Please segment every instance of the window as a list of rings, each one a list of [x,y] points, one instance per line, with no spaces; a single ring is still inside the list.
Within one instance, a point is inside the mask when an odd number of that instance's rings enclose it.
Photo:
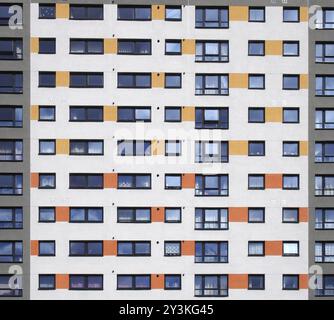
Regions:
[[[228,7],[200,7],[196,6],[195,13],[195,20],[196,18],[195,27],[198,28],[228,28],[229,26],[229,12]]]
[[[150,223],[151,221],[151,208],[147,208],[141,207],[142,208],[137,208],[131,207],[133,208],[127,207],[118,207],[117,210],[117,222],[120,223]]]
[[[297,241],[283,241],[283,256],[299,256],[299,242]]]
[[[228,261],[228,242],[226,241],[215,241],[217,242],[209,241],[196,241],[195,244],[195,263],[227,263]]]
[[[77,275],[69,275],[69,290],[103,290],[103,275],[79,275],[75,274]]]
[[[71,207],[70,209],[69,222],[76,223],[102,223],[103,221],[103,208],[99,207]]]
[[[104,145],[103,140],[70,140],[70,155],[103,155],[104,151]]]
[[[248,44],[248,55],[251,56],[264,56],[265,54],[265,41],[249,41]]]
[[[283,290],[298,290],[299,288],[299,275],[283,275]]]
[[[118,44],[117,46],[118,54],[129,55],[151,55],[151,40],[149,39],[138,39],[134,40],[128,39],[118,39]]]
[[[217,163],[228,162],[228,142],[218,141],[196,141],[195,144],[195,162],[198,163]]]
[[[39,72],[39,87],[55,87],[56,85],[56,73],[54,72]]]
[[[283,22],[299,22],[300,20],[300,18],[299,7],[283,7]]]
[[[39,222],[51,223],[55,222],[55,207],[39,207]]]
[[[334,296],[334,275],[318,275],[316,280],[316,284],[317,288],[315,292],[315,295],[318,296]]]
[[[23,93],[23,72],[5,72],[1,71],[0,74],[0,94],[3,93],[10,93],[8,94],[15,93]]]
[[[248,122],[251,123],[264,123],[265,121],[265,108],[261,108],[252,107],[248,108]]]
[[[39,121],[55,121],[55,106],[39,106]]]
[[[117,241],[117,255],[120,256],[151,256],[151,242],[149,241]]]
[[[55,54],[56,52],[56,39],[54,38],[39,38],[39,54]]]
[[[177,140],[166,140],[165,143],[165,156],[180,156],[181,154],[181,141]]]
[[[55,290],[56,288],[56,276],[53,274],[39,274],[39,290]]]
[[[333,263],[334,261],[334,242],[324,242],[316,241],[315,244],[315,262],[324,263]]]
[[[20,106],[0,106],[0,127],[22,127],[23,121],[23,116],[22,107]]]
[[[300,76],[298,75],[283,75],[283,90],[299,90],[300,88],[300,84],[299,86],[300,80]]]
[[[248,79],[248,89],[265,89],[265,75],[261,74],[249,74]]]
[[[295,190],[299,189],[299,175],[283,175],[283,189],[288,190]]]
[[[195,182],[195,195],[198,196],[228,196],[228,175],[224,174],[226,175],[196,175]]]
[[[165,88],[181,88],[182,86],[182,77],[180,73],[165,73]]]
[[[164,289],[167,290],[181,290],[181,275],[165,275],[164,278]]]
[[[209,274],[211,275],[195,275],[195,296],[198,297],[224,297],[228,296],[228,276],[226,275],[215,275]]]
[[[334,76],[328,76],[316,75],[316,96],[334,96]]]
[[[72,256],[103,256],[103,241],[69,241],[69,255]]]
[[[248,223],[264,223],[265,221],[265,208],[248,208]]]
[[[299,156],[299,142],[283,141],[283,156],[286,157],[294,157]]]
[[[283,123],[299,123],[299,108],[283,108]]]
[[[282,211],[282,222],[285,223],[298,223],[299,221],[299,209],[297,208],[283,208]]]
[[[97,107],[79,106],[70,106],[70,121],[85,122],[98,122],[103,121],[103,107]]]
[[[195,128],[198,129],[228,129],[229,125],[229,112],[228,108],[218,108],[200,107],[196,107],[195,110]]]
[[[23,242],[21,241],[0,241],[0,263],[21,262],[23,262]]]
[[[56,175],[53,173],[40,173],[39,176],[39,189],[55,189],[56,187]]]
[[[182,178],[180,174],[165,174],[165,189],[180,189],[182,188],[181,184],[182,182]]]
[[[70,53],[73,54],[103,54],[104,52],[104,43],[103,39],[70,39]]]
[[[0,161],[22,161],[23,159],[23,140],[0,140]]]
[[[195,230],[227,230],[229,226],[228,223],[228,209],[226,208],[195,208]]]
[[[182,19],[182,10],[181,6],[173,6],[167,5],[165,8],[165,20],[168,21],[181,21]]]
[[[103,174],[78,174],[70,173],[69,178],[69,188],[72,189],[103,189]]]
[[[299,41],[283,41],[283,56],[290,57],[288,56],[292,57],[295,56],[299,56]]]
[[[248,256],[263,256],[265,255],[264,242],[265,241],[249,241],[248,244]]]
[[[229,93],[229,76],[225,74],[196,74],[195,77],[195,95],[228,95]]]
[[[55,4],[39,4],[39,19],[55,19],[56,17],[56,9]]]
[[[318,196],[334,196],[334,176],[330,175],[316,175],[315,178],[315,195]]]
[[[0,229],[22,229],[23,227],[23,208],[21,207],[0,207]]]
[[[56,154],[56,150],[55,145],[56,145],[55,140],[39,140],[39,155],[52,155]]]
[[[334,229],[334,208],[315,208],[315,229],[320,230],[324,230],[328,229],[329,230]]]
[[[321,10],[317,12],[316,28],[319,29],[334,29],[334,9],[330,8],[321,8]]]
[[[316,109],[315,120],[315,128],[318,129],[334,129],[334,109]],[[1,108],[0,110],[1,112]]]
[[[263,141],[249,141],[248,144],[248,155],[251,156],[265,156],[265,142]]]
[[[181,122],[181,107],[165,107],[165,122]]]
[[[265,22],[265,7],[249,7],[249,16],[248,21],[251,22]]]
[[[182,54],[181,47],[181,40],[165,40],[165,55],[180,55]]]
[[[264,174],[249,174],[248,177],[248,189],[251,190],[263,190],[265,187],[265,178]]]
[[[23,176],[22,174],[8,173],[0,173],[0,195],[22,195],[23,193]]]
[[[39,245],[38,254],[40,256],[55,256],[56,254],[55,241],[39,241]]]
[[[7,26],[9,25],[9,21],[11,17],[16,15],[17,14],[17,10],[14,10],[14,12],[11,12],[10,7],[14,5],[19,6],[20,6],[22,11],[20,12],[23,12],[22,4],[14,3],[6,4],[2,3],[1,5],[0,3],[0,26]],[[20,19],[16,19],[14,20],[16,25],[22,25]]]
[[[117,121],[120,122],[150,122],[151,120],[151,107],[118,107],[117,110]]]
[[[79,4],[79,5],[74,4],[70,4],[70,19],[73,20],[103,20],[103,5],[83,5]]]
[[[70,88],[103,88],[104,86],[104,76],[103,72],[88,72],[84,73],[74,72],[70,72]]]
[[[196,50],[195,61],[198,62],[228,62],[229,60],[229,42],[227,41],[196,41]]]
[[[151,288],[151,275],[117,275],[117,290],[150,290]]]
[[[20,280],[21,282],[22,280],[22,275],[12,274],[1,274],[0,277],[0,297],[22,297],[22,288],[14,289],[10,288],[9,283],[10,285],[10,280],[14,278],[11,277],[15,276],[16,278],[15,284],[18,285]]]
[[[263,275],[248,275],[248,290],[264,290],[265,288],[265,276]]]
[[[0,60],[21,60],[23,57],[23,45],[22,38],[0,38]]]
[[[151,6],[134,6],[118,5],[118,20],[130,20],[147,21],[151,20]]]
[[[118,156],[151,156],[151,141],[143,140],[119,140],[117,141],[118,151]]]
[[[151,88],[151,74],[149,73],[118,73],[118,88]]]
[[[181,221],[182,212],[181,208],[175,208],[167,207],[169,208],[165,208],[164,215],[165,213],[165,217],[164,219],[165,223],[180,223]]]
[[[334,63],[334,43],[332,42],[316,42],[316,47],[315,54],[316,54],[315,58],[315,62],[320,63]]]
[[[181,242],[179,241],[165,241],[164,244],[164,255],[167,256],[180,256],[181,254]]]
[[[118,174],[118,189],[151,189],[151,174]]]
[[[315,145],[315,162],[320,163],[330,163],[334,162],[334,142],[316,142]]]

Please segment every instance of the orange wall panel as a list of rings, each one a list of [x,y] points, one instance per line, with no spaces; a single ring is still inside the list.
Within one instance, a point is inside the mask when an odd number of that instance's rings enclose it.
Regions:
[[[185,240],[181,242],[181,255],[192,256],[196,255],[195,254],[195,241],[191,240]]]
[[[117,188],[117,174],[115,173],[104,173],[104,188]]]
[[[31,240],[30,243],[30,255],[33,256],[37,256],[39,253],[39,244],[38,240]]]
[[[308,208],[304,207],[305,208],[299,208],[299,221],[302,222],[308,222],[309,220],[309,215],[308,211],[309,212]]]
[[[151,221],[154,222],[164,222],[164,208],[162,207],[152,207],[151,210]]]
[[[299,274],[299,288],[302,289],[308,289],[308,280],[309,282],[308,274]]]
[[[265,241],[265,255],[272,256],[281,256],[282,254],[282,241]]]
[[[69,289],[69,275],[67,274],[56,274],[56,289]]]
[[[56,207],[56,221],[59,222],[68,222],[69,220],[69,207],[64,207],[58,206],[60,207]]]
[[[151,289],[164,289],[164,274],[151,274]]]
[[[248,274],[229,274],[228,281],[228,285],[230,289],[247,289],[248,287]]]
[[[39,173],[31,173],[30,176],[30,184],[31,188],[38,188],[39,184]]]
[[[272,189],[282,189],[282,174],[266,174],[265,177],[265,188]]]
[[[229,221],[232,222],[248,222],[248,207],[231,207],[227,210],[229,210]]]
[[[106,256],[116,256],[117,254],[117,240],[104,240],[103,243],[103,255]]]
[[[182,188],[194,189],[195,187],[195,174],[189,173],[182,175]]]

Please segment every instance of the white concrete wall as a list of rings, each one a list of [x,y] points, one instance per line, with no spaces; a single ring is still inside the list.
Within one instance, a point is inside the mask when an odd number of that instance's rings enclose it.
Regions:
[[[57,55],[32,54],[31,105],[56,105],[56,122],[31,122],[31,172],[57,172],[57,190],[31,190],[31,239],[39,240],[56,239],[57,257],[31,257],[31,298],[39,299],[192,299],[194,295],[194,274],[217,273],[264,273],[266,277],[266,291],[230,290],[228,299],[307,299],[307,290],[282,291],[282,273],[299,274],[308,272],[308,223],[282,224],[282,207],[308,207],[307,178],[308,165],[307,157],[282,158],[282,140],[307,140],[308,134],[307,120],[308,90],[282,91],[282,73],[307,73],[307,23],[294,24],[282,23],[281,7],[266,7],[266,23],[230,22],[230,29],[194,29],[195,8],[191,6],[183,7],[183,22],[154,21],[150,22],[128,22],[116,20],[117,5],[105,5],[104,21],[38,20],[38,4],[31,4],[31,37],[57,37]],[[127,159],[117,157],[117,140],[125,137],[130,139],[177,138],[183,141],[183,152],[187,143],[193,147],[199,133],[193,122],[164,123],[164,107],[165,106],[229,106],[229,130],[200,131],[209,138],[216,140],[266,140],[266,157],[231,156],[229,162],[213,167],[203,164],[194,164],[194,152],[190,153],[192,158],[188,161],[184,151],[179,164],[157,164],[158,156],[147,160],[151,163],[133,164]],[[97,123],[69,123],[69,105],[113,105],[152,105],[152,122],[144,125],[145,136],[140,127],[136,133],[136,124],[111,122]],[[69,172],[113,172],[124,172],[152,173],[152,190],[68,190]],[[194,207],[223,207],[266,207],[266,220],[265,224],[231,223],[228,231],[194,231]],[[114,239],[122,240],[152,240],[152,257],[93,257],[81,258],[69,257],[69,240]],[[96,55],[69,55],[69,38],[112,38],[114,34],[116,38],[152,38],[152,56]],[[266,73],[266,90],[230,89],[229,96],[195,96],[195,73]],[[164,190],[164,173],[204,172],[229,173],[229,197],[194,197],[194,190]],[[163,257],[163,240],[186,240],[229,240],[229,264],[194,264],[194,257]],[[194,63],[194,55],[164,56],[165,39],[184,39],[229,40],[230,63]],[[38,291],[38,277],[39,273],[104,273],[104,291],[75,292],[66,290]],[[182,224],[117,224],[116,206],[179,206],[183,208]],[[116,275],[120,273],[182,273],[182,291],[116,291]],[[104,156],[88,157],[58,156],[38,156],[38,138],[88,139],[104,139]],[[38,71],[104,71],[104,89],[38,88]],[[38,223],[38,206],[104,206],[104,224]],[[117,72],[183,72],[182,89],[117,89]],[[300,173],[300,191],[277,190],[247,191],[248,173]],[[300,107],[300,124],[267,123],[263,124],[248,124],[248,110],[249,106],[269,106]],[[248,240],[300,240],[300,257],[247,257]],[[248,57],[248,40],[300,40],[300,57],[295,58],[276,56]],[[170,133],[174,128],[182,131]]]

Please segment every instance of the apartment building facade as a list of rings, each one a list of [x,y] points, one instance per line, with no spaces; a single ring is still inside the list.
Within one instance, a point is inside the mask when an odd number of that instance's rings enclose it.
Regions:
[[[0,27],[1,105],[0,113],[1,155],[0,185],[2,217],[0,235],[1,279],[5,286],[12,265],[21,267],[23,275],[23,290],[3,289],[0,293],[4,298],[45,299],[320,299],[333,297],[331,255],[332,236],[331,227],[332,206],[331,169],[331,130],[332,55],[331,33],[334,26],[334,10],[328,2],[315,4],[322,6],[321,19],[318,12],[315,29],[310,27],[309,3],[305,1],[207,1],[60,1],[23,1],[23,29],[13,30],[5,26]],[[9,107],[22,109],[21,128],[8,123]],[[318,266],[325,274],[309,286],[309,269]],[[0,15],[7,11],[10,1],[0,5]],[[21,42],[21,57],[17,49]]]

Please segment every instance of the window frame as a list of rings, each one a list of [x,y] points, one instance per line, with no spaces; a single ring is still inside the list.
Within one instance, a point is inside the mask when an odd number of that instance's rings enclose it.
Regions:
[[[195,96],[229,96],[229,74],[223,73],[195,73]],[[208,77],[217,77],[217,87],[211,88],[212,87],[207,87],[206,84],[207,80],[205,79]],[[201,88],[196,88],[196,81],[199,77],[201,78],[202,86]],[[226,77],[227,81],[227,88],[223,88],[222,85],[222,77]],[[214,91],[212,90],[217,91],[214,93],[206,93],[206,91]]]
[[[148,56],[152,55],[152,40],[150,39],[138,39],[128,38],[130,39],[124,38],[120,38],[118,39],[117,40],[117,55],[122,55],[139,56],[143,55],[144,56]],[[123,42],[123,43],[128,42],[132,42],[133,48],[133,52],[120,52],[119,49],[120,48],[119,44]],[[149,45],[149,52],[147,53],[140,53],[138,50],[138,43],[140,43],[141,42],[147,42]]]
[[[298,141],[282,141],[282,157],[299,157],[300,155],[300,142]],[[295,154],[285,154],[284,149],[285,145],[294,145],[296,144],[297,146],[297,153]]]
[[[38,243],[38,256],[41,257],[55,257],[56,255],[56,241],[54,240],[39,240]],[[51,244],[53,247],[53,253],[41,253],[41,244]]]
[[[11,217],[11,221],[7,220],[0,221],[0,230],[21,230],[23,229],[24,217],[24,212],[23,207],[13,206],[2,206],[1,205],[0,210],[10,210]],[[18,216],[21,216],[21,219],[18,219]],[[2,224],[4,224],[7,226],[2,226]]]
[[[104,142],[103,138],[102,140],[80,139],[70,139],[69,142],[69,155],[74,156],[103,156],[104,154]],[[102,148],[101,153],[89,153],[90,143],[102,143]],[[83,153],[73,153],[73,152],[72,148],[74,143],[81,143],[85,144]]]
[[[282,18],[282,22],[285,23],[299,23],[300,21],[300,8],[298,7],[287,7],[283,6]],[[284,11],[295,11],[293,10],[298,10],[298,19],[297,21],[285,20],[284,17]]]
[[[251,73],[249,74],[248,75],[248,89],[251,90],[265,90],[266,88],[266,81],[265,74],[259,74]],[[251,82],[254,77],[258,78],[258,77],[262,79],[262,86],[260,87],[253,87],[251,84]]]
[[[196,40],[195,45],[195,62],[198,63],[228,63],[229,61],[229,40]],[[206,44],[209,43],[214,43],[218,45],[218,53],[217,55],[213,54],[207,54],[206,51]],[[225,45],[223,44],[227,45],[227,55],[223,55],[222,52],[222,45]],[[202,49],[202,55],[199,55],[196,53],[197,49],[197,45],[201,45]],[[217,60],[205,60],[209,57],[216,57],[219,59]]]
[[[262,57],[266,55],[265,45],[265,41],[263,40],[248,40],[248,56],[262,56]],[[261,54],[255,54],[250,52],[251,45],[253,45],[254,44],[261,44],[263,47],[263,53]]]
[[[151,290],[151,274],[117,274],[116,289],[117,290]],[[131,288],[120,288],[119,285],[119,277],[131,277]],[[146,277],[149,281],[148,286],[146,287],[137,287],[136,284],[136,278],[138,277]]]
[[[50,156],[52,155],[56,155],[56,139],[39,139],[39,150],[38,155],[44,155],[42,156],[46,155]],[[44,143],[52,143],[53,145],[53,152],[42,152],[41,147],[41,145]]]
[[[248,123],[265,123],[266,119],[265,118],[265,108],[263,107],[249,107],[248,110]],[[259,111],[263,112],[263,119],[260,121],[253,121],[250,119],[251,111]]]
[[[69,88],[78,89],[89,89],[104,88],[104,72],[70,72],[69,81]],[[86,84],[81,85],[77,85],[73,83],[72,75],[73,76],[80,76],[84,77],[85,83]],[[102,84],[95,85],[91,85],[90,82],[90,77],[92,76],[100,76],[102,80]]]
[[[195,281],[194,288],[194,296],[197,297],[228,297],[229,289],[229,278],[228,274],[195,274],[194,277],[194,283]],[[213,289],[209,288],[205,289],[205,278],[208,277],[214,277],[212,276],[217,277],[217,281],[218,287]],[[223,292],[223,294],[213,295],[208,295],[204,294],[205,290],[217,291],[218,293]],[[196,277],[200,277],[201,284],[201,288],[200,289],[196,289]],[[224,288],[222,289],[220,283],[221,285],[222,278],[226,278],[226,286],[225,290]],[[203,294],[201,294],[195,293],[199,291],[203,292]]]
[[[118,4],[117,7],[117,21],[152,21],[152,10],[151,5],[122,5]],[[150,9],[150,17],[146,19],[144,19],[136,18],[136,9],[142,9],[140,8]],[[125,8],[132,9],[133,11],[133,17],[132,19],[124,18],[120,18],[119,14],[119,10],[121,7],[121,9]]]
[[[90,189],[94,190],[98,189],[99,190],[104,189],[104,178],[103,174],[97,173],[69,173],[69,189],[73,189],[74,190],[78,189],[87,190],[87,189],[90,190]],[[79,187],[75,187],[71,186],[71,177],[73,177],[74,176],[83,176],[85,180],[85,186]],[[102,185],[97,187],[89,187],[88,184],[88,178],[91,176],[96,176],[101,177]]]
[[[103,55],[104,53],[104,39],[98,38],[70,38],[69,49],[69,54],[78,55]],[[100,42],[101,44],[102,51],[100,52],[89,52],[89,42],[92,41]],[[72,49],[72,43],[76,41],[80,41],[84,42],[84,51],[82,52],[73,52]]]
[[[152,211],[151,207],[117,207],[117,223],[131,223],[142,224],[151,223],[152,221]],[[120,217],[119,216],[120,212],[119,211],[121,210],[127,210],[131,211],[132,218],[131,220],[121,221]],[[149,220],[142,220],[137,218],[137,210],[149,210]]]
[[[181,89],[182,87],[182,74],[180,73],[165,73],[164,76],[164,89]],[[168,77],[177,77],[179,80],[179,84],[175,85],[168,85]]]
[[[229,7],[227,6],[195,6],[195,29],[228,29],[230,21],[229,16]],[[206,20],[206,10],[208,10],[209,9],[213,9],[218,10],[218,20],[214,21],[212,20],[214,23],[218,23],[218,26],[214,26],[214,27],[207,26],[208,23],[212,23],[211,20]],[[222,20],[221,18],[224,10],[228,11],[227,12],[227,22]],[[201,19],[199,22],[196,18],[196,12],[197,10],[201,10]]]
[[[80,21],[100,21],[104,20],[104,5],[102,4],[95,4],[75,3],[71,3],[69,6],[69,20]],[[88,16],[88,9],[91,8],[102,8],[102,17],[100,18],[93,17],[95,18],[93,18]],[[72,8],[83,8],[85,12],[85,15],[82,17],[77,18],[79,17],[74,18],[72,12]]]
[[[299,275],[297,274],[283,274],[282,277],[282,290],[293,291],[299,290],[300,288],[299,279]],[[284,278],[286,277],[295,277],[297,280],[297,288],[289,288],[285,286]]]
[[[300,190],[300,174],[283,174],[282,177],[282,190]],[[293,177],[297,177],[297,183],[298,183],[297,187],[286,187],[284,182],[285,178],[290,178],[288,177],[292,178]]]
[[[298,74],[283,74],[282,77],[282,90],[285,91],[289,91],[300,90],[300,75]],[[296,78],[297,80],[297,87],[285,87],[285,80],[288,79],[293,79]]]
[[[284,40],[282,46],[282,52],[283,50],[282,55],[284,57],[299,57],[300,55],[300,41],[294,41],[288,40]],[[284,46],[287,44],[296,44],[297,46],[297,50],[296,54],[286,54],[284,51]]]
[[[182,256],[182,246],[181,241],[177,241],[173,240],[172,241],[168,240],[165,240],[164,243],[164,257],[178,257]],[[169,253],[169,255],[166,251],[166,246],[170,244],[173,244],[178,246],[178,252],[173,254]]]
[[[282,241],[282,256],[287,257],[299,257],[300,255],[300,245],[299,241]],[[284,244],[297,244],[297,252],[296,254],[292,253],[285,253],[284,250]]]
[[[195,196],[202,197],[225,197],[229,196],[229,174],[220,174],[210,175],[212,174],[206,175],[200,174],[196,174],[195,177]],[[217,184],[218,185],[217,189],[215,188],[206,188],[205,183],[206,185],[206,177],[215,177],[218,179]],[[222,177],[226,177],[227,181],[227,189],[223,189],[222,186],[221,179]],[[204,188],[198,188],[197,190],[197,185],[196,180],[198,179],[196,178],[201,179],[201,184]],[[205,194],[207,190],[217,190],[217,194]]]
[[[148,257],[152,256],[152,248],[151,241],[143,240],[120,240],[122,241],[117,241],[117,257]],[[141,254],[136,253],[136,246],[138,243],[141,244],[149,244],[149,253],[139,253]],[[131,253],[127,254],[120,254],[119,251],[119,245],[122,244],[126,244],[124,243],[131,244]]]
[[[194,230],[209,230],[207,231],[214,230],[229,230],[229,208],[227,207],[195,207],[195,209]],[[217,221],[207,220],[206,219],[206,210],[219,210],[218,215],[218,219]],[[207,223],[211,224],[215,224],[218,226],[214,228],[204,228]],[[201,221],[199,222],[196,221],[197,215],[198,212],[201,217]],[[222,218],[225,214],[226,212],[226,222],[222,222]],[[200,224],[200,227],[197,226]]]
[[[104,208],[102,207],[94,207],[88,206],[82,207],[77,207],[71,206],[69,209],[69,218],[68,222],[71,223],[95,223],[93,224],[100,223],[104,223]],[[89,217],[89,210],[93,210],[91,209],[98,209],[102,211],[102,219],[97,221],[95,220],[90,220]],[[72,216],[71,215],[71,210],[73,210],[74,209],[80,209],[84,210],[84,219],[80,221],[78,220],[73,220]]]
[[[102,106],[78,106],[70,105],[69,108],[69,122],[104,122],[104,107]],[[83,109],[85,115],[85,119],[83,120],[76,120],[70,117],[72,116],[71,111],[73,111],[76,109]],[[93,120],[89,118],[89,110],[94,110],[92,109],[96,110],[95,109],[100,111],[102,116],[102,119],[96,120],[95,119]]]
[[[151,89],[152,87],[152,75],[151,73],[143,72],[118,72],[117,75],[117,89]],[[120,76],[130,76],[132,77],[131,82],[132,82],[131,85],[120,86],[119,82],[120,80]],[[137,77],[139,77],[140,76],[145,76],[149,77],[149,85],[147,86],[141,85],[137,85]]]
[[[39,105],[38,108],[38,121],[43,122],[52,122],[56,121],[56,107],[53,105]],[[44,109],[42,108],[48,109],[52,109],[53,111],[53,118],[51,119],[42,119],[41,116],[41,109]]]
[[[56,222],[56,208],[54,207],[49,207],[41,206],[43,207],[38,207],[38,222],[41,223],[52,223]],[[42,220],[41,217],[41,209],[52,209],[53,211],[53,219],[51,220]]]
[[[265,241],[255,241],[251,240],[253,241],[248,241],[248,252],[247,256],[250,257],[264,257],[265,255]],[[253,244],[261,244],[262,248],[262,253],[258,254],[250,254],[250,246]]]
[[[195,248],[194,263],[202,263],[206,264],[221,263],[229,263],[229,241],[224,241],[220,240],[216,241],[210,241],[212,240],[208,241],[195,241]],[[213,244],[217,245],[217,249],[218,253],[217,255],[210,255],[205,253],[205,248],[206,244]],[[197,254],[197,245],[201,247],[201,251],[202,255]],[[208,258],[218,259],[220,261],[204,261]],[[223,251],[225,244],[226,246],[226,255],[223,255],[222,249]]]
[[[44,291],[55,290],[56,288],[56,275],[54,274],[39,274],[38,277],[39,277],[38,281],[39,279],[38,290]],[[53,282],[53,286],[51,287],[41,287],[41,277],[42,277],[45,276],[52,277]]]
[[[265,190],[265,174],[248,174],[248,190]],[[263,185],[260,187],[251,187],[250,184],[250,178],[252,177],[261,177],[263,181]]]
[[[104,244],[102,240],[69,240],[69,252],[68,256],[71,257],[103,257],[104,255]],[[71,244],[79,244],[83,246],[83,251],[85,251],[81,254],[76,254],[72,253],[71,248]],[[99,253],[89,254],[89,245],[92,244],[101,245],[101,253]]]
[[[52,189],[56,189],[56,173],[50,173],[42,172],[44,173],[39,173],[39,180],[38,189],[48,190]],[[52,177],[53,181],[54,182],[52,186],[44,186],[41,184],[43,176],[48,176]]]
[[[182,21],[182,6],[180,5],[165,5],[165,21],[176,22]],[[180,11],[180,18],[167,18],[167,10],[169,9],[179,9]]]
[[[38,54],[48,54],[46,55],[52,54],[56,54],[56,38],[48,37],[42,37],[44,38],[39,38],[39,43],[38,41],[39,45]],[[44,41],[42,40],[47,41],[53,41],[54,43],[54,50],[51,50],[51,52],[48,52],[44,50],[41,50],[41,41]]]
[[[247,214],[248,214],[248,218],[247,222],[251,224],[254,224],[265,223],[265,207],[248,207]],[[257,221],[253,220],[250,219],[250,211],[252,210],[261,210],[262,215],[262,219]]]
[[[104,290],[104,275],[102,274],[70,274],[69,277],[69,286],[68,290],[75,291],[100,291]],[[102,287],[95,288],[97,287],[89,287],[88,282],[89,284],[89,278],[91,277],[98,277],[102,279],[102,283],[101,281]],[[80,278],[78,277],[83,277],[84,283],[83,281],[84,287],[82,288],[76,288],[72,286],[71,280],[74,278]]]
[[[261,290],[265,290],[265,274],[248,274],[248,288],[246,289],[250,290],[255,291]],[[262,287],[254,288],[253,288],[249,285],[251,285],[251,278],[254,277],[261,278],[262,280],[263,287],[262,285]]]
[[[120,173],[118,174],[117,183],[117,189],[124,190],[148,190],[152,189],[152,176],[151,174],[141,173]],[[119,177],[121,176],[130,176],[132,180],[132,186],[128,187],[120,187],[119,184]],[[138,177],[142,177],[144,176],[148,176],[149,178],[149,185],[148,187],[144,187],[138,188],[136,182],[136,178]]]
[[[265,6],[249,6],[248,9],[248,22],[261,23],[265,23],[266,21],[266,10]],[[261,20],[255,20],[251,19],[251,10],[262,10],[263,12],[263,19]]]

